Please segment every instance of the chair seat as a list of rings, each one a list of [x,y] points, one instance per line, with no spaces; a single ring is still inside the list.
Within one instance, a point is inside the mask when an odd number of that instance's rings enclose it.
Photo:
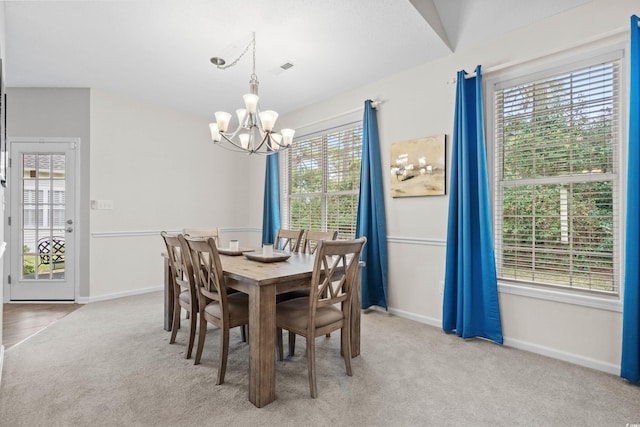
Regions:
[[[189,290],[185,290],[187,291],[183,291],[179,294],[179,298],[180,300],[188,305],[190,304],[190,295]]]
[[[307,329],[309,317],[309,297],[302,297],[283,302],[277,305],[276,318],[276,323],[278,327],[302,331]],[[316,313],[316,329],[319,329],[330,324],[340,321],[344,318],[343,312],[338,308],[332,305],[317,308]]]
[[[248,295],[243,293],[235,293],[227,296],[227,301],[229,309],[229,322],[232,324],[247,323],[249,315],[248,300]],[[215,301],[208,304],[204,309],[206,313],[214,317],[219,318],[223,317],[219,302]]]

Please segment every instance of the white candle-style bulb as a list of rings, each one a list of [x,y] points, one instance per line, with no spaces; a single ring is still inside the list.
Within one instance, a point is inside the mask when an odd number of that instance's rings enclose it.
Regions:
[[[239,134],[239,138],[241,143],[241,146],[245,149],[247,149],[249,146],[250,134],[246,133],[241,133],[243,134]]]
[[[218,142],[221,140],[221,136],[218,128],[217,123],[210,123],[209,125],[212,139],[214,142]]]
[[[256,111],[259,98],[257,95],[253,94],[245,94],[243,97],[245,104],[246,109],[248,113],[255,113]]]
[[[236,115],[238,119],[239,125],[241,127],[246,114],[246,109],[242,109],[242,108],[236,110]]]
[[[215,113],[215,115],[219,132],[226,132],[231,118],[231,114],[221,111],[219,111]]]
[[[262,123],[262,126],[265,131],[272,131],[275,126],[275,123],[278,117],[278,113],[272,110],[268,110],[266,111],[260,112],[260,119]]]
[[[290,146],[292,142],[294,134],[295,134],[295,130],[286,128],[281,130],[284,145],[286,146]]]

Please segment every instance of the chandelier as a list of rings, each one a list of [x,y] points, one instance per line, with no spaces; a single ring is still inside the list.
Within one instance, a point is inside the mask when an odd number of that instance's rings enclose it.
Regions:
[[[211,62],[219,69],[226,69],[233,66],[248,52],[249,48],[253,47],[253,67],[249,83],[249,93],[243,96],[245,107],[236,110],[238,125],[236,129],[232,131],[229,127],[232,117],[230,113],[222,111],[215,112],[216,122],[209,125],[213,142],[219,146],[234,151],[268,155],[290,147],[295,133],[294,129],[282,129],[279,133],[274,130],[275,124],[279,114],[272,110],[260,111],[258,103],[258,87],[259,83],[255,71],[255,59],[256,55],[255,40],[255,33],[252,33],[252,39],[240,56],[228,65],[224,59],[217,57],[211,58]]]

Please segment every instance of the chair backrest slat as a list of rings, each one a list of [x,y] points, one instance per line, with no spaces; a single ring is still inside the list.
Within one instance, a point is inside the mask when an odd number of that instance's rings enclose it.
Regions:
[[[188,228],[184,228],[183,233],[185,236],[192,237],[206,238],[211,237],[215,239],[216,245],[220,245],[220,233],[218,228],[208,229]]]
[[[319,241],[324,240],[337,240],[338,231],[315,231],[307,230],[304,235],[304,242],[302,246],[301,252],[306,253],[313,254],[318,246]]]
[[[219,301],[225,303],[227,291],[224,277],[224,273],[215,241],[212,237],[206,239],[195,237],[187,236],[185,240],[190,251],[198,288],[207,292],[207,298]]]
[[[295,230],[279,229],[277,233],[276,238],[274,244],[274,248],[280,250],[287,250],[293,252],[298,252],[300,248],[302,237],[304,230]]]
[[[191,260],[183,234],[170,234],[164,231],[160,233],[165,243],[170,268],[169,270],[174,283],[184,290],[188,289],[194,297],[197,293]]]

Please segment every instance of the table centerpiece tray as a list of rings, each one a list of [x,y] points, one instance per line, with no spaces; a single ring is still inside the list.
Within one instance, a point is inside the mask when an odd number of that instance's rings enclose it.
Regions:
[[[253,253],[245,253],[243,254],[247,259],[260,262],[267,263],[285,261],[290,258],[291,254],[287,252],[277,251],[273,251],[273,254],[269,256],[263,254],[259,252]]]
[[[256,249],[248,248],[241,248],[237,249],[225,248],[218,248],[218,252],[225,255],[236,256],[243,255],[243,253],[248,252],[254,251]]]

